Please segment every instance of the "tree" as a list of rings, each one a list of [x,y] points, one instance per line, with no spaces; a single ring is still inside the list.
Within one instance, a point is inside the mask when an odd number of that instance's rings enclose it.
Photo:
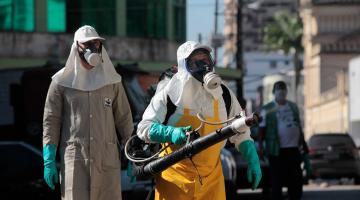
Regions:
[[[295,100],[297,100],[297,91],[299,83],[300,73],[302,68],[300,60],[300,55],[303,50],[301,42],[303,31],[303,26],[301,20],[299,16],[295,14],[293,15],[287,12],[281,11],[274,14],[274,22],[264,27],[264,36],[263,40],[269,50],[282,50],[286,54],[290,53],[293,54],[293,58],[295,75],[295,89],[294,93],[295,95]]]

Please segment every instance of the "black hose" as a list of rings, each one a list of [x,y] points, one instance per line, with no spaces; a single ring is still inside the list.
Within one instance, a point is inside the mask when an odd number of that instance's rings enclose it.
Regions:
[[[148,163],[144,165],[134,165],[133,169],[132,174],[140,179],[145,179],[150,178],[155,175],[163,171],[174,164],[182,160],[198,153],[217,143],[222,141],[238,133],[232,130],[231,124],[227,126],[222,128],[205,136],[199,138],[187,144],[175,151],[170,154],[157,159]],[[250,126],[258,122],[258,115],[254,114],[252,118],[247,118],[247,125]]]

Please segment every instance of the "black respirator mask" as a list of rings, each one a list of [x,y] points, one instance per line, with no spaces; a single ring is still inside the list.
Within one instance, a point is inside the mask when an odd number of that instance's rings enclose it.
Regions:
[[[210,64],[209,64],[202,60],[199,60],[192,62],[188,58],[186,61],[186,67],[188,71],[194,78],[200,82],[206,87],[210,89],[214,89],[218,87],[221,83],[221,79],[214,71],[214,64],[210,56]]]
[[[102,58],[101,54],[102,50],[102,43],[100,43],[100,47],[98,48],[97,49],[96,45],[94,41],[89,41],[85,43],[86,48],[82,48],[77,42],[78,49],[79,48],[83,51],[80,51],[78,50],[79,55],[82,60],[92,66],[97,66],[102,62]]]

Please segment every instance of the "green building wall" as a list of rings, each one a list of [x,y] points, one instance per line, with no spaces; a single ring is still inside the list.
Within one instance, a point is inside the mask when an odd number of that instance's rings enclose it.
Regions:
[[[108,0],[104,1],[94,0],[0,0],[0,31],[42,32],[47,32],[72,33],[79,27],[86,24],[94,26],[100,34],[110,36],[131,37],[155,39],[165,39],[180,42],[185,41],[186,37],[186,0]]]

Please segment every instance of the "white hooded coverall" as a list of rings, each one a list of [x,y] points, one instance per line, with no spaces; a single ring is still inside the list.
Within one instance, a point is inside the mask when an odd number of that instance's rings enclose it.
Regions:
[[[152,99],[143,116],[142,120],[138,126],[137,133],[140,138],[148,142],[154,142],[149,139],[149,129],[153,123],[163,123],[167,112],[167,96],[169,96],[172,102],[176,105],[176,109],[169,119],[167,125],[178,127],[191,125],[193,129],[197,128],[200,123],[196,116],[197,112],[203,115],[207,121],[216,122],[224,121],[228,119],[224,101],[222,97],[222,90],[220,86],[215,90],[211,90],[205,89],[199,81],[194,78],[186,71],[185,60],[194,50],[201,48],[207,49],[211,51],[210,47],[202,45],[195,42],[189,41],[180,46],[177,51],[178,65],[178,71],[164,88],[158,91]],[[210,199],[215,200],[220,200],[225,199],[224,177],[223,176],[220,158],[220,150],[224,146],[225,140],[197,154],[192,157],[195,167],[189,159],[185,159],[171,166],[156,177],[156,184],[155,199],[160,200],[182,200],[195,199],[206,200]],[[239,114],[242,110],[234,94],[229,89],[231,96],[231,105],[229,118]],[[250,129],[244,134],[235,135],[229,139],[237,146],[243,141],[250,140]],[[213,126],[209,125],[205,125],[199,132],[201,136],[206,135],[221,127],[221,125]],[[169,154],[180,147],[173,144],[160,155]]]

